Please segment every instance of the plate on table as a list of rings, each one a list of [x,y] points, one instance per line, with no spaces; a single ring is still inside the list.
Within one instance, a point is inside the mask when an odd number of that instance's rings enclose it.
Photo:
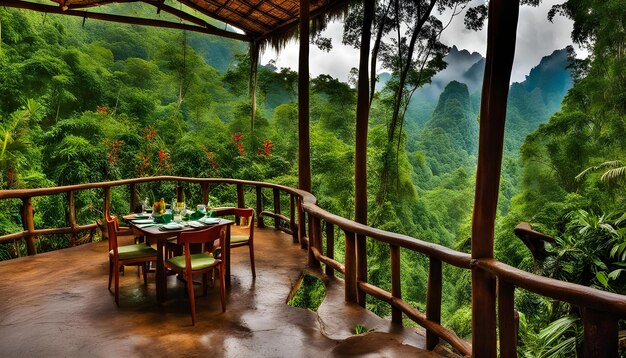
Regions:
[[[183,228],[184,227],[180,224],[176,223],[167,223],[169,224],[162,225],[160,229],[163,230],[179,230]]]
[[[133,219],[135,220],[130,220],[135,224],[143,224],[154,223],[154,220],[152,219]]]
[[[130,220],[139,219],[145,219],[150,217],[149,214],[136,213],[133,219]]]
[[[206,224],[217,224],[220,222],[220,218],[205,218],[207,217],[197,220],[199,221]]]

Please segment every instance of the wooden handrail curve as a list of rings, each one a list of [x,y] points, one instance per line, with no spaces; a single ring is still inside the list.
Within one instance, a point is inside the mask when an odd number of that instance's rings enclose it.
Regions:
[[[30,203],[30,199],[35,197],[67,193],[72,199],[75,191],[94,189],[105,189],[105,198],[112,187],[130,185],[132,191],[136,184],[164,181],[200,184],[205,195],[208,184],[232,184],[237,186],[238,205],[243,205],[243,186],[256,186],[257,202],[262,196],[260,190],[264,188],[273,188],[274,209],[280,211],[280,192],[291,195],[291,212],[289,218],[278,212],[264,212],[262,214],[289,223],[294,239],[309,248],[309,264],[318,268],[320,262],[327,264],[326,273],[335,271],[345,274],[346,300],[356,302],[356,296],[366,293],[391,304],[395,312],[394,322],[401,321],[398,310],[427,328],[429,334],[433,334],[447,341],[461,353],[468,354],[472,347],[453,333],[439,323],[440,297],[434,294],[432,301],[434,310],[427,314],[420,313],[402,300],[399,284],[392,294],[356,277],[356,254],[353,247],[355,237],[366,237],[389,244],[396,261],[392,261],[392,268],[395,267],[395,276],[399,276],[399,247],[428,256],[431,261],[431,269],[439,268],[428,275],[440,275],[440,263],[433,267],[433,260],[470,270],[480,270],[494,276],[508,287],[508,300],[512,300],[515,286],[540,295],[579,306],[588,312],[586,320],[593,323],[614,320],[605,324],[611,332],[617,329],[612,326],[616,319],[626,317],[626,296],[528,273],[493,259],[483,259],[473,260],[469,254],[407,236],[370,227],[333,214],[317,206],[317,199],[311,193],[278,184],[227,178],[192,178],[173,176],[159,176],[47,188],[8,190],[0,190],[0,199],[20,199],[25,203]],[[78,225],[70,212],[70,227],[40,229],[26,228],[20,232],[0,236],[0,242],[30,238],[42,235],[77,232],[93,229],[95,224]],[[345,263],[334,260],[334,227],[346,233]],[[326,223],[327,255],[324,255],[323,244],[322,220]],[[440,290],[441,280],[436,278],[431,286],[430,277],[428,290]],[[274,227],[280,230],[288,230],[282,227]],[[511,307],[505,311],[510,315]],[[436,318],[431,320],[429,314]]]

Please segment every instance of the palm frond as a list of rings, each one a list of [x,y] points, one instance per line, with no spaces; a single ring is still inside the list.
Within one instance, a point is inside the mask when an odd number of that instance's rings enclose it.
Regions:
[[[622,166],[620,167],[608,170],[604,173],[600,179],[602,181],[610,184],[619,181],[626,179],[626,166]]]

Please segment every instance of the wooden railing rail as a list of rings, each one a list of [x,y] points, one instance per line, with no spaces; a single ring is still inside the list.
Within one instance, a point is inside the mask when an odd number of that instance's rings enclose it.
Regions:
[[[28,255],[36,253],[36,238],[43,235],[56,234],[76,234],[82,231],[95,229],[96,224],[80,225],[76,222],[75,192],[90,189],[103,189],[105,213],[110,207],[110,188],[128,185],[130,194],[129,205],[131,210],[137,206],[137,184],[162,181],[173,181],[178,183],[177,194],[182,196],[184,183],[200,184],[203,200],[208,201],[208,184],[233,184],[236,188],[237,206],[245,206],[245,187],[255,187],[258,227],[265,227],[264,216],[274,219],[274,228],[290,233],[309,253],[309,266],[319,268],[323,262],[327,276],[334,276],[337,271],[344,275],[345,297],[347,302],[363,303],[366,294],[391,304],[391,321],[401,323],[403,314],[427,329],[427,349],[433,349],[442,338],[463,355],[472,355],[472,346],[441,325],[442,277],[442,263],[466,269],[479,270],[496,278],[498,283],[498,310],[500,353],[502,357],[516,357],[517,329],[514,301],[515,289],[521,288],[540,295],[581,307],[583,314],[585,356],[616,356],[618,352],[618,319],[626,317],[626,296],[602,291],[588,287],[535,275],[512,267],[493,259],[482,259],[472,260],[470,255],[404,235],[380,230],[334,215],[317,206],[316,198],[310,193],[277,184],[224,178],[189,178],[170,176],[162,176],[67,186],[52,188],[9,190],[0,190],[0,199],[21,199],[23,231],[0,236],[0,242],[26,239]],[[426,312],[421,312],[402,300],[400,262],[401,249],[410,250],[429,257]],[[366,237],[390,245],[391,293],[367,282],[367,266],[362,254]],[[69,227],[38,229],[34,227],[32,198],[63,193],[67,195]],[[335,235],[336,231],[345,233],[345,258],[343,264],[335,259]],[[263,210],[263,189],[272,189],[273,212]],[[280,194],[289,194],[289,217],[281,213]]]
[[[0,235],[0,243],[25,239],[28,256],[36,254],[36,245],[37,237],[46,235],[59,234],[72,234],[72,241],[76,241],[80,232],[96,230],[96,224],[78,225],[76,217],[75,193],[82,190],[103,189],[104,202],[103,213],[109,213],[111,205],[110,192],[111,188],[128,185],[130,194],[129,201],[129,208],[131,213],[138,205],[137,184],[165,181],[177,182],[176,193],[178,200],[183,200],[184,190],[184,183],[192,183],[200,185],[203,201],[207,203],[209,194],[208,189],[209,184],[232,184],[236,186],[237,206],[241,207],[245,206],[245,196],[244,187],[255,187],[257,195],[257,212],[275,218],[275,228],[279,229],[290,234],[297,240],[299,236],[298,224],[294,220],[297,215],[292,208],[289,218],[280,214],[280,193],[284,192],[290,195],[291,206],[295,208],[295,200],[305,200],[309,203],[316,203],[316,198],[309,193],[278,184],[223,178],[191,178],[170,176],[139,178],[107,182],[92,183],[46,188],[7,190],[0,190],[0,200],[9,199],[22,199],[21,217],[24,228],[21,232]],[[35,229],[32,198],[52,195],[63,194],[67,195],[68,207],[67,216],[69,227],[55,228]],[[274,206],[279,212],[263,212],[262,193],[262,188],[271,188],[273,192]],[[258,221],[260,227],[265,227],[261,215]],[[287,226],[279,225],[283,220]]]

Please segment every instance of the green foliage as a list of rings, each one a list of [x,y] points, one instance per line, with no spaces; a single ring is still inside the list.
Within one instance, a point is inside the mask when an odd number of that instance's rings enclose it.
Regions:
[[[288,302],[289,306],[307,309],[314,311],[318,311],[317,310],[323,301],[325,296],[325,287],[322,281],[310,275],[303,275],[300,286],[292,298]]]

